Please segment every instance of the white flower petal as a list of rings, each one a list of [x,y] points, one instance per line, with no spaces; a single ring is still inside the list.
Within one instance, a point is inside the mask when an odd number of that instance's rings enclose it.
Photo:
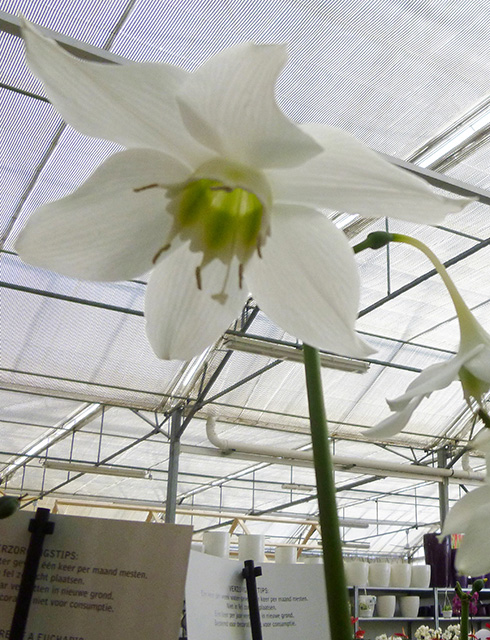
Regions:
[[[474,351],[464,354],[459,354],[451,358],[445,362],[432,365],[423,370],[410,384],[404,394],[394,399],[387,401],[391,409],[399,411],[403,409],[412,399],[418,396],[429,396],[433,391],[442,389],[450,385],[453,381],[457,379],[460,368],[469,359],[474,355]]]
[[[201,270],[202,290],[198,290],[195,271],[200,262],[200,256],[190,252],[187,245],[183,245],[158,263],[151,275],[148,284],[145,301],[146,329],[149,341],[156,355],[163,359],[172,359],[187,360],[203,352],[205,348],[214,343],[240,314],[248,296],[248,292],[238,289],[238,265],[236,265],[236,280],[231,274],[227,291],[229,295],[225,304],[220,304],[210,296],[220,291],[226,274],[226,267],[216,259]]]
[[[472,518],[485,511],[490,507],[490,485],[484,485],[466,494],[459,500],[454,505],[448,513],[444,522],[440,538],[453,533],[462,533],[466,531]]]
[[[294,167],[322,151],[322,147],[283,114],[276,103],[274,91],[276,80],[287,59],[287,52],[283,46],[245,43],[219,53],[195,71],[179,92],[179,102],[184,121],[194,137],[217,153],[237,162],[251,165],[257,168],[272,167]]]
[[[483,382],[490,384],[490,345],[487,339],[484,343],[482,340],[480,351],[469,360],[466,362],[465,368],[474,376]]]
[[[152,267],[152,259],[164,244],[173,220],[165,211],[168,202],[163,188],[151,188],[138,192],[133,189],[157,183],[168,182],[173,183],[185,180],[189,170],[181,164],[159,152],[148,149],[133,149],[115,154],[103,163],[84,184],[69,196],[45,205],[33,213],[26,228],[20,234],[16,244],[16,249],[23,261],[76,278],[95,280],[123,280],[141,275]]]
[[[470,444],[471,448],[485,453],[486,455],[490,453],[490,431],[488,428],[484,427],[473,439]]]
[[[365,432],[366,437],[377,440],[391,437],[403,430],[403,429],[408,423],[413,413],[423,399],[423,395],[410,401],[401,411],[397,411],[392,415],[381,421],[379,424]]]
[[[358,306],[359,284],[358,273],[351,249],[344,234],[321,213],[303,207],[283,205],[273,211],[271,223],[271,234],[262,250],[263,259],[251,261],[247,264],[245,276],[254,298],[266,315],[289,333],[314,347],[351,356],[364,356],[372,351],[357,335],[354,330]]]
[[[440,222],[448,213],[459,211],[472,200],[466,199],[455,199],[435,194],[424,181],[392,165],[350,135],[338,129],[318,124],[308,124],[301,127],[319,142],[326,151],[288,173],[271,170],[268,174],[276,201],[291,203],[299,203],[373,217],[388,216],[428,224]]]
[[[490,511],[487,504],[487,509],[481,510],[473,513],[471,518],[466,527],[464,536],[461,545],[456,554],[455,566],[459,574],[477,576],[490,572],[489,534],[490,528]]]
[[[95,63],[80,60],[69,54],[53,41],[44,37],[29,24],[25,24],[23,31],[26,44],[26,56],[31,71],[43,82],[44,88],[51,102],[69,124],[84,134],[113,141],[127,147],[145,147],[158,148],[185,161],[195,160],[194,168],[209,158],[209,152],[195,141],[184,126],[175,99],[175,92],[190,75],[186,72],[171,65],[157,64],[139,64],[131,63],[123,65]]]

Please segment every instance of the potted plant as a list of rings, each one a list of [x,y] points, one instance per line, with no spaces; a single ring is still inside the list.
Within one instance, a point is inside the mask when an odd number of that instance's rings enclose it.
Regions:
[[[445,619],[446,618],[452,617],[453,613],[453,607],[448,595],[448,594],[447,590],[445,593],[445,597],[444,602],[442,608],[442,615]]]

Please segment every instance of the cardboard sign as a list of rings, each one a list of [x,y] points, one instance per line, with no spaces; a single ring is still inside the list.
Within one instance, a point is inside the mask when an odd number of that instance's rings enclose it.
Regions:
[[[327,617],[323,567],[318,565],[285,565],[262,563],[263,575],[257,578],[258,593],[263,635],[268,640],[329,640],[330,636]],[[188,640],[250,640],[251,636],[246,585],[241,573],[244,566],[237,561],[223,559],[192,551],[186,588],[186,609]]]
[[[54,534],[46,536],[27,624],[24,640],[119,640],[123,638],[143,638],[147,640],[177,640],[179,633],[186,573],[192,532],[192,527],[109,520],[69,516],[51,515],[49,519],[55,523]],[[28,526],[33,513],[20,512],[0,522],[0,639],[8,638],[30,536]]]

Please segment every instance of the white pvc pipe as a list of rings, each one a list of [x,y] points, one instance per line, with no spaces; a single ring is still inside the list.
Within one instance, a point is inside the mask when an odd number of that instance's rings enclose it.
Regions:
[[[335,468],[342,471],[363,474],[369,474],[383,476],[391,476],[422,479],[442,482],[447,479],[452,479],[460,481],[485,481],[485,474],[469,471],[430,467],[422,465],[402,464],[395,462],[381,461],[333,455],[332,459]],[[267,445],[259,445],[220,438],[216,432],[216,422],[214,417],[209,416],[206,423],[206,430],[209,441],[216,447],[225,453],[236,452],[271,456],[284,459],[313,461],[313,451],[302,451]]]

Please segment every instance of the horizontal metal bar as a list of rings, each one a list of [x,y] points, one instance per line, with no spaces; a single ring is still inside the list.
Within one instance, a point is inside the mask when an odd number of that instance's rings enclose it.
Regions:
[[[48,99],[38,94],[28,91],[0,82],[0,88],[15,93],[47,103],[51,103]]]
[[[482,189],[474,185],[470,185],[458,180],[451,178],[444,174],[439,173],[430,169],[421,167],[413,163],[385,154],[377,152],[379,155],[392,164],[417,175],[434,186],[465,197],[476,197],[479,202],[483,204],[490,205],[490,192]]]
[[[129,61],[122,57],[105,50],[64,35],[36,24],[36,28],[44,35],[56,41],[71,53],[80,58],[91,61],[110,63],[125,64]],[[22,37],[21,28],[21,20],[17,17],[4,11],[0,11],[0,31],[5,32],[17,37]]]
[[[67,295],[34,288],[5,281],[0,281],[0,288],[5,288],[20,292],[32,294],[63,301],[75,303],[98,308],[141,317],[144,317],[144,312],[139,310],[132,309],[86,299]]]
[[[358,317],[362,317],[402,294],[434,276],[437,275],[436,269],[433,269],[418,277],[396,290],[360,311]],[[490,245],[490,238],[487,239],[460,253],[443,263],[446,268],[458,263],[462,260],[487,247]]]

